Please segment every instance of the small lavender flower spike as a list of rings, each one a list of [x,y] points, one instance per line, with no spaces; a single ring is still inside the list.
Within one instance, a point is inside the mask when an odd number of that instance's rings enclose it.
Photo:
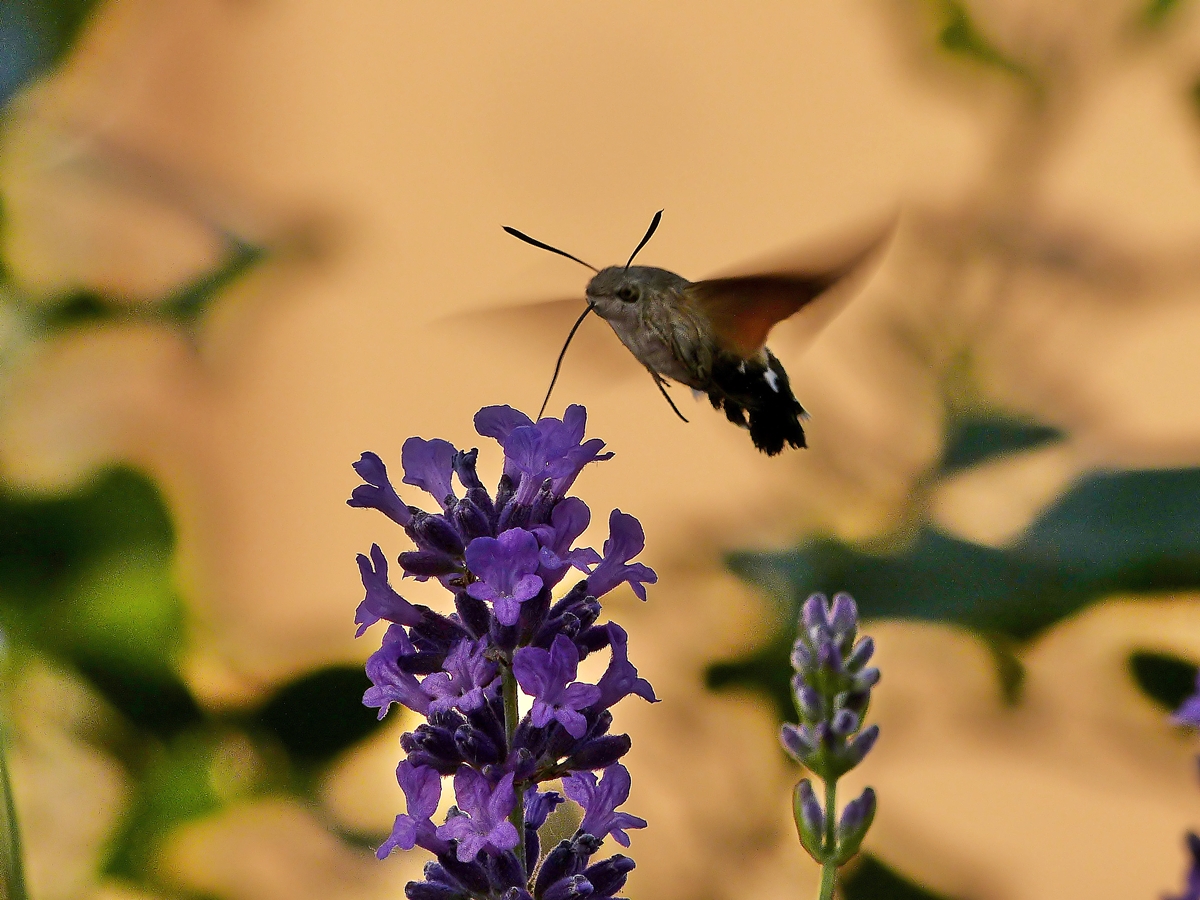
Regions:
[[[632,745],[627,734],[610,734],[613,706],[632,694],[657,703],[652,686],[629,660],[627,632],[614,622],[600,623],[600,598],[625,583],[642,600],[658,576],[636,561],[646,539],[636,518],[613,509],[603,553],[575,545],[592,517],[584,501],[565,495],[587,465],[610,457],[599,439],[584,440],[586,411],[571,405],[562,419],[532,420],[510,407],[487,407],[474,418],[479,434],[497,439],[505,453],[503,473],[495,494],[490,494],[476,475],[477,450],[460,451],[446,441],[410,438],[402,448],[403,483],[430,494],[439,510],[429,513],[403,503],[378,456],[365,452],[354,468],[366,483],[354,489],[349,505],[379,510],[403,529],[416,548],[398,556],[405,576],[420,580],[436,579],[453,597],[454,612],[445,615],[407,601],[390,585],[387,558],[378,545],[357,559],[366,594],[355,613],[359,636],[381,620],[388,627],[365,667],[372,684],[363,701],[383,716],[398,702],[426,719],[399,741],[406,756],[395,773],[408,803],[376,855],[419,847],[437,857],[425,867],[424,880],[408,883],[404,894],[411,900],[562,900],[573,897],[612,898],[623,888],[634,861],[619,853],[595,862],[591,858],[608,838],[629,847],[627,830],[645,827],[645,820],[619,809],[630,794],[630,774],[619,762]],[[582,806],[585,815],[577,834],[542,855],[538,831],[564,795]],[[608,664],[596,685],[579,681],[579,662],[607,648]],[[452,776],[456,803],[440,825],[433,822],[447,776]],[[573,568],[586,576],[555,601],[551,593]],[[524,717],[517,706],[518,687],[534,700]],[[563,793],[540,790],[542,783],[562,779]]]
[[[1200,837],[1190,831],[1186,836],[1186,845],[1189,852],[1189,866],[1185,881],[1183,894],[1164,896],[1163,900],[1200,900]],[[1196,688],[1193,694],[1184,700],[1171,717],[1171,721],[1177,725],[1194,728],[1200,728],[1200,673],[1197,673]]]
[[[795,822],[803,847],[823,867],[820,900],[831,898],[837,869],[857,853],[875,815],[876,793],[870,788],[846,805],[839,820],[836,808],[836,783],[839,778],[862,761],[878,739],[879,726],[862,727],[873,687],[880,679],[879,669],[867,666],[875,649],[871,637],[858,637],[858,617],[854,600],[847,594],[837,594],[831,605],[822,594],[813,594],[803,606],[799,632],[791,657],[795,673],[792,686],[800,723],[783,725],[780,739],[786,751],[825,783],[825,807],[821,805],[810,779],[802,779],[796,787],[793,801]]]

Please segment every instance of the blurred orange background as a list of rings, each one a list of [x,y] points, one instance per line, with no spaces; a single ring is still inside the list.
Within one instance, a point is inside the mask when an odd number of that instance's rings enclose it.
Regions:
[[[187,615],[182,677],[204,710],[239,711],[311,668],[365,659],[373,637],[354,642],[355,555],[376,540],[393,557],[406,546],[380,519],[345,507],[362,449],[398,466],[401,441],[413,434],[473,446],[472,412],[494,402],[535,411],[569,321],[518,307],[582,293],[584,270],[507,238],[507,223],[602,266],[625,259],[656,209],[666,217],[639,261],[701,279],[895,215],[897,234],[859,296],[814,342],[786,322],[770,341],[811,415],[809,450],[766,459],[738,431],[679,392],[684,426],[600,323],[589,323],[564,367],[550,412],[579,401],[616,456],[576,484],[601,524],[614,506],[641,518],[658,581],[645,605],[622,593],[606,609],[630,631],[632,656],[664,702],[620,709],[617,723],[633,737],[631,810],[651,823],[633,838],[632,898],[784,898],[816,893],[817,868],[801,852],[788,816],[795,770],[777,749],[775,711],[758,694],[706,690],[706,667],[754,648],[772,624],[773,605],[724,568],[725,552],[787,548],[814,533],[881,547],[901,539],[917,511],[951,536],[1001,548],[1087,470],[1200,466],[1200,256],[1200,121],[1191,91],[1200,66],[1200,10],[1190,3],[857,0],[853,2],[452,4],[246,0],[110,0],[96,4],[66,58],[9,101],[0,160],[5,266],[28,307],[84,289],[136,311],[221,264],[228,234],[267,250],[263,261],[224,289],[190,333],[132,316],[31,341],[7,324],[0,435],[2,477],[38,497],[76,490],[111,462],[132,463],[160,485],[179,537],[171,569]],[[1200,659],[1200,604],[1182,593],[1092,605],[1017,649],[1026,673],[1021,703],[1005,705],[987,644],[961,626],[873,621],[884,676],[872,714],[884,737],[860,772],[881,797],[868,852],[904,877],[948,898],[1153,897],[1176,886],[1184,869],[1181,834],[1200,820],[1193,745],[1131,681],[1124,664],[1132,647]],[[100,713],[70,672],[30,665],[17,679],[13,770],[35,898],[182,896],[233,898],[399,897],[425,861],[419,850],[382,861],[337,833],[384,834],[404,802],[393,778],[401,719],[319,771],[313,801],[249,794],[180,824],[151,848],[153,878],[138,884],[105,872],[105,852],[131,791],[129,774],[87,736]],[[988,407],[1052,424],[1068,438],[930,485],[950,409]],[[480,461],[494,479],[499,455],[484,446]]]

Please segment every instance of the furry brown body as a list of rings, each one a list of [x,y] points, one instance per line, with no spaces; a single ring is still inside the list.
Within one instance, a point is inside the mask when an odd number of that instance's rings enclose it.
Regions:
[[[771,456],[781,452],[785,445],[800,449],[806,445],[801,419],[806,414],[792,393],[784,368],[764,345],[747,354],[745,341],[721,333],[711,312],[711,293],[706,294],[704,283],[693,283],[667,270],[644,266],[612,267],[600,271],[587,286],[587,300],[592,309],[608,322],[622,342],[660,384],[669,379],[707,394],[714,408],[723,409],[729,420],[749,430],[756,447]]]

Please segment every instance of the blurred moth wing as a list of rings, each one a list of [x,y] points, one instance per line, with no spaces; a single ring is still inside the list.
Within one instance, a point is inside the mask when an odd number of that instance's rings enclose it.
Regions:
[[[892,234],[894,228],[890,225],[865,242],[860,238],[841,241],[842,246],[852,246],[850,252],[834,249],[821,254],[818,260],[805,263],[778,263],[773,271],[714,278],[693,283],[683,292],[705,315],[719,344],[728,351],[749,359],[763,349],[772,327],[807,307],[804,318],[805,336],[811,340],[842,311],[854,294],[853,287]]]

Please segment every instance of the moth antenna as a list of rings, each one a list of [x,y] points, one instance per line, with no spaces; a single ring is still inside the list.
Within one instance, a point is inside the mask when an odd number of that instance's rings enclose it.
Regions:
[[[689,420],[680,412],[670,396],[667,392],[659,376],[652,370],[648,370],[660,392],[676,415],[685,423],[689,423]]]
[[[626,271],[630,266],[634,259],[640,251],[649,241],[657,229],[661,221],[663,210],[659,210],[654,216],[646,233],[631,255],[625,267]]]
[[[507,226],[502,226],[505,232],[531,245],[554,253],[572,260],[588,268],[597,273],[600,271],[597,268],[571,254],[540,241],[529,236],[514,228]]]
[[[571,329],[557,359],[552,379],[538,414],[537,418],[541,419],[549,400],[559,374],[568,346],[587,315],[593,311],[593,306],[590,302],[578,318]]]

